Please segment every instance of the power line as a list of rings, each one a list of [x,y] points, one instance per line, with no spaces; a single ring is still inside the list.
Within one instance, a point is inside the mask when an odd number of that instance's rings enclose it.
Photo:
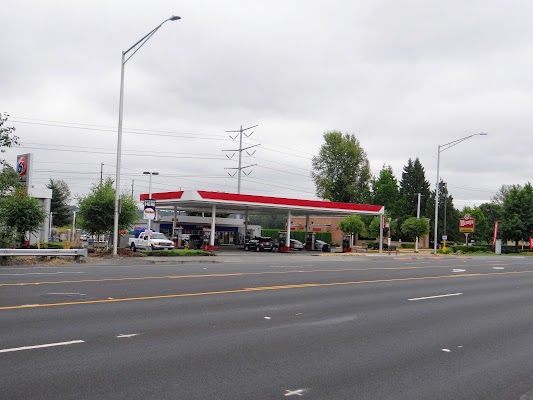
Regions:
[[[123,133],[136,134],[142,135],[172,137],[179,138],[184,137],[205,140],[205,139],[214,140],[222,140],[227,141],[228,139],[222,135],[206,134],[187,132],[183,132],[159,130],[152,130],[136,128],[127,128],[123,129]],[[56,121],[38,120],[33,121],[46,121],[44,122],[38,122],[20,121],[20,119],[27,119],[29,118],[13,117],[9,122],[33,125],[54,127],[75,129],[96,131],[105,132],[115,132],[117,131],[116,127],[97,125]],[[58,123],[51,123],[53,122],[60,122]]]

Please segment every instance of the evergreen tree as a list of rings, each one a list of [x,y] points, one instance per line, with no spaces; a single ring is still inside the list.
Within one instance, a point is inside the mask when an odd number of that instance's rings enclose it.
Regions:
[[[68,185],[65,181],[50,179],[50,180],[46,187],[52,190],[51,211],[53,214],[53,221],[54,225],[60,227],[68,225],[71,221],[71,208],[69,204],[71,194]]]
[[[426,210],[425,204],[426,205],[430,195],[430,186],[425,177],[425,171],[418,157],[414,162],[409,158],[407,165],[404,167],[400,184],[400,198],[401,202],[400,213],[403,218],[416,217],[417,213],[418,198],[417,194],[421,192],[421,216],[428,216]]]
[[[385,166],[385,164],[380,172],[379,177],[372,180],[372,191],[371,204],[380,205],[384,206],[391,218],[395,218],[398,216],[399,196],[399,189],[397,181],[392,170],[391,166]]]
[[[448,194],[447,185],[441,180],[439,184],[439,204],[438,227],[438,235],[437,233],[438,242],[440,243],[444,234],[448,237],[447,241],[454,241],[463,242],[463,236],[459,232],[459,211],[454,206],[453,201],[453,197]],[[435,192],[432,190],[427,202],[425,202],[426,217],[430,219],[430,237],[433,241],[434,228],[435,198]]]

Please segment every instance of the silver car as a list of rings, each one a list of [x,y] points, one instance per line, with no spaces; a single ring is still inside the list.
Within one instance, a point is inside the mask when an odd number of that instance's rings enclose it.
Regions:
[[[290,248],[294,250],[297,250],[302,251],[304,247],[303,243],[299,241],[294,239],[290,239]]]

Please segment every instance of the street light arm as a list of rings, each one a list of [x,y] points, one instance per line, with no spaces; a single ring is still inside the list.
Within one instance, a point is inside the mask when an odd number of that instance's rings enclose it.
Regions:
[[[467,136],[448,143],[441,145],[437,146],[439,147],[439,152],[442,152],[451,148],[452,147],[453,147],[468,139],[478,135],[487,135],[487,133],[480,132],[482,133],[478,133]]]
[[[131,50],[135,49],[135,50],[126,60],[125,58],[124,64],[150,39],[161,27],[164,23],[178,19],[180,19],[180,17],[176,17],[174,16],[169,18],[164,21],[151,31],[142,38],[127,50],[123,52],[124,56],[130,52]]]

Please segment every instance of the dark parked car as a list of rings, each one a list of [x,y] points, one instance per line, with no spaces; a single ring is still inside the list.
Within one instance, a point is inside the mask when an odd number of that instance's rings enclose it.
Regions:
[[[244,248],[246,251],[253,250],[258,251],[256,252],[263,251],[273,251],[274,247],[272,239],[269,237],[253,237],[255,238],[249,240],[245,243]]]
[[[195,234],[191,234],[189,240],[189,247],[192,248],[191,243],[193,243],[195,249],[201,249],[204,242],[203,238],[199,235]]]

